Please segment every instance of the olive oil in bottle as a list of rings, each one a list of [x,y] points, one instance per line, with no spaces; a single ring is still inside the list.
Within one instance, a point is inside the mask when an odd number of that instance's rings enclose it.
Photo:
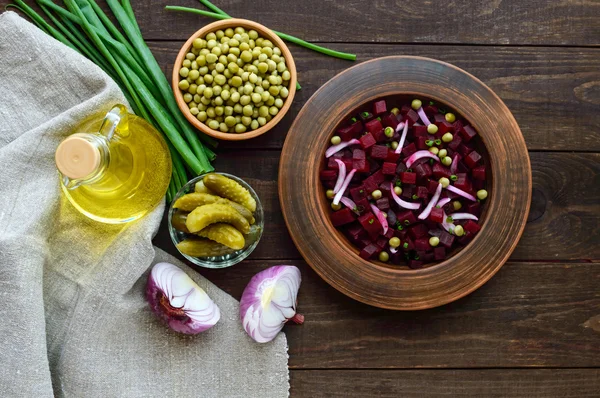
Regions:
[[[72,205],[85,215],[97,221],[108,223],[124,223],[140,218],[158,205],[166,193],[171,176],[171,157],[166,143],[159,133],[143,119],[128,113],[123,105],[116,105],[105,115],[101,113],[93,115],[85,120],[76,128],[78,132],[66,138],[57,148],[55,158],[61,181],[61,188]]]

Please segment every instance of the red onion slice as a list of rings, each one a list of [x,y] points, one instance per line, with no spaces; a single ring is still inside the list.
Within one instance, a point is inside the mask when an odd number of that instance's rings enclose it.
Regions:
[[[399,123],[396,127],[395,131],[398,132],[402,129],[404,128],[405,124],[405,122],[400,122],[402,123]]]
[[[343,142],[339,144],[331,146],[327,149],[325,154],[327,159],[333,155],[343,149],[351,145],[361,144],[359,143],[361,142],[357,139],[352,139],[346,142]]]
[[[449,185],[446,189],[468,199],[472,201],[476,201],[476,198],[468,193],[451,185]]]
[[[447,232],[452,233],[451,231],[454,229],[455,225],[452,223],[448,223],[447,220],[448,217],[446,213],[444,211],[443,216],[444,217],[443,219],[442,226]]]
[[[452,174],[456,174],[458,162],[458,157],[456,154],[453,159],[450,167],[450,171]]]
[[[419,150],[412,154],[405,162],[407,168],[411,167],[413,163],[422,158],[430,158],[436,160],[434,161],[439,161],[439,158],[435,155],[427,150]]]
[[[440,207],[440,208],[444,206],[452,200],[449,198],[444,198],[439,200],[436,206]]]
[[[391,192],[392,196],[394,200],[400,207],[411,210],[415,210],[420,208],[420,203],[415,203],[407,202],[403,200],[395,193],[393,184],[391,183],[390,182]]]
[[[335,185],[334,189],[334,193],[337,193],[341,187],[343,183],[346,176],[346,166],[344,162],[339,159],[334,159],[337,163],[339,167],[339,171],[338,178]]]
[[[384,216],[382,211],[373,204],[370,204],[372,210],[378,220],[381,224],[383,228],[383,234],[386,234],[389,228],[389,226],[386,217]]]
[[[472,214],[464,212],[460,213],[452,213],[451,216],[453,220],[471,220],[478,221],[478,217]]]
[[[420,118],[423,122],[425,126],[430,126],[428,125],[432,124],[427,117],[422,107],[420,107],[417,111],[418,114]]]
[[[389,250],[392,254],[396,254],[398,251],[398,249],[392,247],[391,246]]]
[[[418,217],[419,219],[424,220],[428,217],[431,211],[435,205],[436,205],[441,194],[442,189],[442,185],[438,183],[438,185],[434,194],[432,198],[424,210]]]
[[[404,143],[406,139],[408,128],[408,123],[406,123],[405,122],[404,127],[397,149],[395,151],[396,154],[400,153],[402,150]]]
[[[340,200],[342,204],[343,204],[348,208],[358,215],[360,215],[360,213],[358,210],[357,206],[354,201],[353,202],[350,198],[343,196],[342,196]]]
[[[350,182],[356,171],[356,169],[352,169],[348,174],[345,179],[340,189],[336,194],[333,201],[333,204],[339,204],[341,199],[347,188],[350,183]]]

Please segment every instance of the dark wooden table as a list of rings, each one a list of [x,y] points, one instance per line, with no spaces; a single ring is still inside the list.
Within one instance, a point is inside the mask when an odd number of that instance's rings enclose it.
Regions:
[[[233,16],[251,19],[281,31],[359,55],[356,63],[330,58],[290,44],[302,86],[289,113],[274,130],[250,142],[221,144],[215,168],[243,177],[257,190],[266,212],[265,235],[250,259],[228,270],[197,270],[238,300],[251,275],[274,264],[293,264],[301,269],[303,281],[299,296],[299,309],[306,317],[305,325],[285,327],[289,345],[292,396],[394,397],[399,396],[515,396],[600,397],[600,1],[487,0],[462,0],[389,1],[339,0],[267,1],[215,0],[216,4]],[[476,292],[452,304],[431,310],[405,313],[373,308],[351,300],[324,283],[301,258],[286,230],[277,195],[277,172],[282,145],[292,121],[308,98],[336,73],[366,59],[399,54],[426,56],[453,63],[485,81],[506,103],[519,123],[529,148],[533,174],[533,197],[529,221],[521,240],[511,259],[494,278]],[[163,11],[164,4],[201,7],[195,0],[134,1],[133,5],[145,37],[168,76],[179,47],[195,31],[211,20],[199,16]],[[163,222],[154,244],[177,255]]]

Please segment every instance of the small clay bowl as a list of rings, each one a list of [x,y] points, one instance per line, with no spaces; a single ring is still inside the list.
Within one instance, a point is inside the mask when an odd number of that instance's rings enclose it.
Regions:
[[[243,19],[228,19],[215,22],[205,26],[193,34],[180,49],[173,67],[172,80],[172,86],[176,101],[182,113],[191,124],[204,133],[214,138],[231,141],[236,141],[245,140],[257,137],[265,133],[274,127],[285,115],[289,109],[295,96],[297,79],[297,74],[295,64],[291,53],[285,43],[271,30],[262,25],[255,22]],[[269,122],[255,130],[249,131],[241,134],[235,133],[226,133],[209,128],[207,125],[199,121],[189,110],[188,106],[184,100],[182,91],[178,87],[180,79],[179,70],[186,55],[192,46],[193,41],[197,38],[204,38],[208,33],[238,27],[242,27],[248,30],[252,29],[258,32],[259,36],[270,41],[281,50],[282,55],[285,59],[288,70],[291,76],[288,89],[289,94],[279,112]]]

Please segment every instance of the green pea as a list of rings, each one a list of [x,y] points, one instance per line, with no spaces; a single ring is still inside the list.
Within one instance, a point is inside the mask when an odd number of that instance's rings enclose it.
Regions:
[[[270,86],[270,85],[269,81],[265,79],[264,81],[263,79],[261,86],[262,84],[262,86],[266,91]]]
[[[274,97],[270,96],[269,97],[267,101],[265,101],[266,105],[270,106],[274,105],[274,101],[275,101]]]
[[[449,186],[450,182],[448,178],[444,177],[441,177],[438,182],[442,185],[443,188],[447,188]]]
[[[242,84],[242,78],[238,76],[234,76],[230,81],[230,84],[235,87],[240,87]]]
[[[243,107],[243,115],[246,116],[252,116],[253,111],[253,107],[251,105],[247,105]]]
[[[270,40],[265,39],[264,41],[263,39],[263,43],[262,46],[264,47],[268,47],[273,48],[274,46]]]
[[[200,111],[205,111],[207,108],[207,106],[201,103],[199,104],[197,105],[199,106],[197,106]]]
[[[264,54],[268,56],[266,57],[271,57],[273,55],[273,51],[272,48],[263,46],[262,50],[260,51]]]
[[[232,28],[228,28],[224,31],[225,35],[226,36],[230,38],[233,37],[234,34],[234,30]]]
[[[257,119],[255,118],[259,117],[258,109],[255,106],[253,109],[253,112],[251,116],[253,119]]]
[[[257,46],[262,46],[263,44],[264,39],[260,37],[258,37],[255,41]]]
[[[236,74],[238,72],[239,68],[239,66],[234,62],[230,62],[228,65],[228,69],[232,74]]]
[[[264,126],[267,122],[266,118],[264,117],[258,117],[257,120],[260,126]]]
[[[207,41],[207,47],[210,51],[211,50],[218,45],[217,41],[213,39],[211,39]]]
[[[229,51],[229,45],[226,43],[222,43],[220,47],[222,55],[223,54],[227,54]]]
[[[238,103],[240,99],[240,94],[237,92],[232,92],[231,95],[231,99],[234,103]]]
[[[224,72],[225,68],[225,65],[219,63],[215,65],[215,71],[220,74]]]
[[[260,106],[258,112],[259,110],[259,116],[262,117],[266,117],[269,113],[269,108],[266,106]]]
[[[182,67],[179,72],[180,76],[186,78],[188,78],[187,77],[189,73],[189,69],[186,67]]]
[[[190,85],[188,81],[186,80],[181,80],[178,85],[178,87],[182,90],[186,90],[188,89]]]
[[[450,132],[446,133],[442,136],[442,141],[446,143],[448,143],[452,141],[453,140],[453,136]]]
[[[280,90],[280,94],[281,98],[287,98],[289,94],[289,90],[285,87],[282,87]]]
[[[184,101],[187,103],[191,102],[193,99],[193,98],[192,94],[188,93],[185,93],[183,96]]]
[[[213,64],[217,62],[218,58],[218,56],[212,53],[209,54],[205,56],[207,64]]]
[[[206,40],[216,40],[216,38],[217,38],[215,33],[213,32],[209,32],[206,36]]]
[[[230,99],[230,92],[227,90],[223,89],[220,95],[222,99],[226,101]]]
[[[289,71],[287,70],[286,70],[282,72],[282,79],[285,81],[289,81],[291,79],[291,75]]]
[[[242,42],[239,47],[242,52],[251,50],[249,45],[248,42]]]
[[[218,58],[222,53],[221,48],[220,46],[216,46],[211,49],[211,53],[217,56]]]
[[[263,102],[267,102],[271,96],[269,92],[267,91],[265,91],[261,93],[261,98]]]
[[[221,74],[219,74],[214,78],[214,82],[219,85],[223,85],[225,84],[227,80],[225,76]]]
[[[202,111],[200,112],[199,112],[197,116],[196,116],[199,121],[204,122],[206,121],[208,117],[206,112]]]
[[[245,62],[251,62],[252,60],[252,54],[250,51],[246,50],[241,52],[240,58]]]
[[[429,239],[429,244],[433,247],[435,247],[439,245],[440,241],[441,240],[437,237],[434,236]]]
[[[204,66],[200,67],[198,71],[199,71],[200,75],[203,76],[207,74],[208,74],[209,70],[207,66]]]
[[[187,53],[185,57],[186,57],[186,59],[190,60],[190,61],[195,59],[196,57],[196,55],[191,52],[190,52],[188,53]]]
[[[235,132],[238,133],[244,133],[246,130],[246,126],[240,123],[239,123],[235,125]]]
[[[236,47],[232,47],[231,43],[230,42],[230,47],[228,56],[227,56],[229,61],[233,62],[237,61],[237,56],[238,58],[241,52],[240,49]],[[231,54],[232,58],[228,58]]]
[[[240,43],[234,36],[228,43],[231,49],[232,48],[238,48],[240,44]]]
[[[279,86],[271,86],[269,89],[269,93],[274,96],[280,95],[279,94],[280,90]]]
[[[222,106],[219,106],[215,107],[215,114],[218,116],[222,116],[224,112],[224,108]]]
[[[284,103],[282,99],[280,98],[276,98],[274,104],[277,108],[282,108]]]
[[[397,237],[392,237],[388,242],[390,247],[395,248],[399,247],[401,243],[400,239]]]
[[[192,43],[193,48],[197,49],[201,49],[203,46],[203,40],[200,38],[196,38]]]
[[[200,95],[196,94],[194,96],[194,102],[198,103],[202,103],[201,102],[202,97]]]
[[[235,125],[236,121],[234,117],[232,116],[227,116],[225,119],[225,124],[229,127],[233,127]]]
[[[422,102],[420,100],[416,99],[414,99],[411,104],[411,106],[414,110],[418,110],[422,106]]]
[[[379,253],[378,257],[381,262],[385,262],[389,261],[390,256],[389,255],[387,252],[383,251]]]
[[[274,72],[276,69],[276,63],[271,60],[267,60],[268,67],[268,71],[270,72]]]
[[[257,60],[261,53],[261,49],[260,47],[256,47],[251,51],[252,53],[254,61],[255,60]]]
[[[257,93],[253,93],[252,95],[251,93],[251,98],[252,102],[256,104],[260,102],[261,102],[261,95]]]
[[[197,107],[192,107],[194,108],[190,108],[190,113],[195,116],[196,115],[200,112],[199,111]]]
[[[219,127],[219,122],[213,119],[214,120],[210,120],[208,123],[209,128],[214,129],[212,130],[217,130]]]
[[[193,101],[187,104],[189,109],[196,107],[197,107],[198,104]]]
[[[233,109],[236,114],[242,114],[243,110],[243,106],[239,103],[238,103],[234,105]]]
[[[197,93],[197,87],[199,87],[195,84],[191,84],[189,88],[188,87],[188,92],[193,95]]]
[[[224,111],[224,115],[227,116],[232,116],[233,114],[233,107],[231,106],[225,106]]]
[[[273,52],[274,50],[274,54],[281,56],[281,54],[282,54],[280,49],[278,48],[280,47],[274,47]]]
[[[251,130],[257,130],[255,129],[259,128],[259,124],[257,120],[252,120],[250,126]]]
[[[446,157],[447,155],[447,151],[446,149],[443,149],[439,150],[438,154],[437,154],[440,159],[442,159]]]
[[[280,111],[279,110],[277,107],[273,106],[272,105],[269,109],[269,114],[273,116],[278,115],[276,114]]]
[[[220,96],[216,96],[218,97],[214,98],[213,103],[214,101],[214,105],[220,106],[223,105],[223,100]]]
[[[249,95],[242,95],[240,99],[240,104],[243,106],[248,105],[251,101],[251,99]]]
[[[196,70],[200,69],[199,68],[199,66],[196,60],[193,60],[191,63],[191,69]]]
[[[337,136],[333,136],[330,141],[332,145],[337,145],[341,143],[341,137]]]
[[[208,48],[203,48],[200,52],[199,54],[202,55],[206,56],[206,55],[210,53],[210,50],[206,49]]]
[[[245,95],[249,95],[254,92],[253,91],[254,87],[249,83],[247,83],[243,88],[243,92]]]
[[[477,191],[476,195],[478,199],[483,200],[487,199],[488,193],[487,191],[482,189],[482,190]]]
[[[199,75],[199,74],[198,70],[191,69],[193,70],[189,71],[188,76],[191,80],[195,80],[198,79]]]
[[[209,118],[214,118],[216,116],[215,109],[214,107],[211,107],[207,108],[206,112]]]
[[[246,116],[242,116],[242,124],[245,126],[249,126],[251,123],[252,119],[250,117]]]
[[[204,90],[203,94],[205,98],[211,98],[213,96],[213,92],[212,88],[208,87]]]
[[[259,84],[255,85],[254,92],[260,94],[261,94],[265,91],[264,90],[261,85],[257,85]]]
[[[448,167],[449,166],[452,164],[452,157],[451,159],[448,155],[441,160],[441,162],[443,165]]]
[[[202,95],[201,102],[202,104],[206,105],[210,105],[211,103],[211,99],[207,98],[203,96]]]

